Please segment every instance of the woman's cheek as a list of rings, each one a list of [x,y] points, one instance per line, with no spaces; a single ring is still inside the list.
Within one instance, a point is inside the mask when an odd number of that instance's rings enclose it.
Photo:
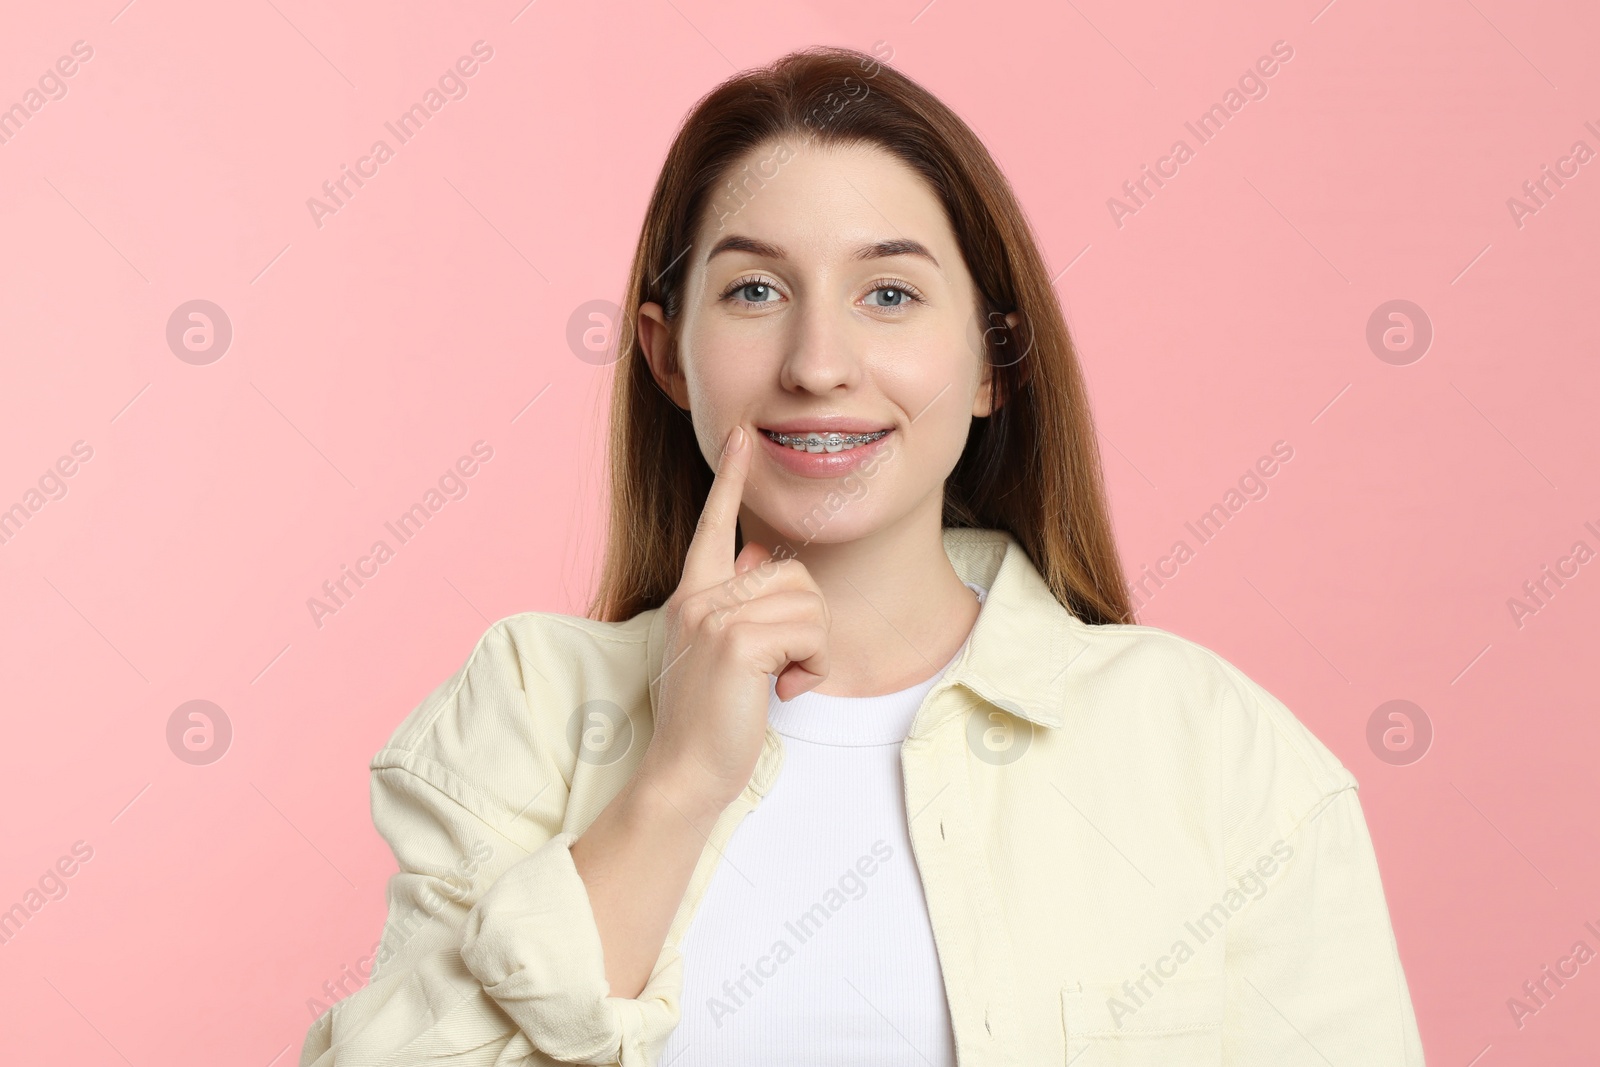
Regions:
[[[713,456],[720,450],[721,443],[739,417],[738,413],[748,407],[743,391],[743,385],[733,365],[736,361],[730,356],[708,352],[709,359],[703,358],[689,365],[687,388],[694,425],[703,447]]]

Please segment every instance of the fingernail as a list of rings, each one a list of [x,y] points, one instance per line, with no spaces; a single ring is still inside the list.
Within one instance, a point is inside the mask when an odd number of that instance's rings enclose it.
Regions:
[[[724,454],[732,454],[738,451],[742,447],[744,440],[744,432],[741,426],[736,426],[730,435],[726,444]]]

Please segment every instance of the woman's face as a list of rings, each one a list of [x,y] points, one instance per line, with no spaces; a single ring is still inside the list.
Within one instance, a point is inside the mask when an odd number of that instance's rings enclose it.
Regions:
[[[714,469],[730,429],[740,424],[754,447],[744,499],[747,537],[833,543],[856,540],[928,508],[937,528],[944,482],[962,453],[972,417],[990,414],[989,374],[975,289],[940,203],[916,173],[877,146],[812,146],[794,150],[761,146],[733,167],[750,164],[742,196],[715,199],[692,244],[681,315],[669,328],[658,303],[641,306],[640,337],[657,379],[676,403],[689,410],[701,450]],[[829,451],[828,432],[882,435],[858,450]],[[668,330],[676,330],[678,366],[666,366]],[[786,431],[791,441],[776,443],[766,431]],[[821,436],[801,451],[810,430]]]

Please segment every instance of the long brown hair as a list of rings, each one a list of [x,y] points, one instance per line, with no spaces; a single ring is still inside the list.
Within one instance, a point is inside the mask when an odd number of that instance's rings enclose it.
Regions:
[[[946,482],[942,526],[1004,529],[1017,538],[1059,602],[1085,623],[1134,622],[1105,502],[1100,455],[1078,358],[1032,232],[1003,174],[969,126],[926,90],[870,55],[850,49],[819,46],[787,54],[768,67],[738,73],[704,96],[685,118],[668,152],[648,207],[619,319],[609,438],[610,521],[601,581],[588,617],[619,622],[663,604],[676,588],[713,477],[686,414],[660,389],[643,354],[636,328],[641,303],[658,302],[671,323],[678,316],[688,267],[685,255],[706,212],[727,209],[764,180],[748,166],[737,175],[731,169],[750,150],[769,145],[870,143],[891,153],[921,175],[942,202],[980,297],[986,357],[995,368],[998,411],[973,420],[964,452]],[[1018,328],[1007,328],[1004,314],[1018,312]]]

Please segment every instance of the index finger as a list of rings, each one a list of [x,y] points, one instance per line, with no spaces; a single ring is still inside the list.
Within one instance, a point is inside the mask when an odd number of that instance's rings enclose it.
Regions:
[[[730,433],[718,463],[716,473],[685,558],[682,583],[688,589],[700,591],[733,578],[738,514],[752,452],[750,434],[741,426],[735,426]]]

